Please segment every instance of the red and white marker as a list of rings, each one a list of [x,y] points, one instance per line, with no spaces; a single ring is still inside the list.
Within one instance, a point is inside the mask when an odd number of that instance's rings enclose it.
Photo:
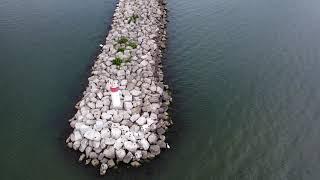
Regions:
[[[111,96],[112,104],[114,108],[120,108],[121,106],[120,95],[120,91],[118,85],[116,81],[113,81],[110,86]]]

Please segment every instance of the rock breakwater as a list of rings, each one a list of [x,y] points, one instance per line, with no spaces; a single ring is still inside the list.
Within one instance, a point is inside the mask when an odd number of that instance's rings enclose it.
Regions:
[[[77,111],[74,117],[69,120],[73,131],[67,139],[66,142],[68,146],[81,153],[79,160],[94,166],[100,167],[100,175],[105,174],[108,168],[116,167],[120,162],[132,165],[136,167],[146,160],[151,159],[160,154],[161,150],[170,146],[165,142],[166,138],[164,135],[171,122],[167,112],[171,99],[168,90],[168,86],[163,83],[163,75],[161,61],[166,39],[166,15],[165,2],[162,0],[119,0],[113,18],[111,29],[106,39],[105,45],[102,45],[102,52],[98,56],[92,69],[91,77],[88,78],[89,83],[83,94],[83,98],[76,104]],[[121,103],[120,108],[112,106],[110,91],[107,84],[111,82],[119,84]]]

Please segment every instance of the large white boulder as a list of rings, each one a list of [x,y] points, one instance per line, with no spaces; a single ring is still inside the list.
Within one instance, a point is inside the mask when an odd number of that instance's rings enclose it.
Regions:
[[[110,147],[105,149],[103,152],[104,156],[110,159],[116,158],[115,157],[115,151],[114,147],[110,146]]]
[[[109,129],[107,128],[103,129],[101,131],[101,136],[102,138],[106,138],[110,137],[111,133]]]
[[[116,139],[120,138],[121,134],[121,130],[117,128],[112,128],[111,130],[111,134],[112,138]]]
[[[112,115],[108,113],[103,112],[101,116],[102,119],[107,120],[111,119]]]
[[[134,89],[129,92],[134,96],[139,96],[141,93],[142,92]]]
[[[137,144],[130,141],[125,141],[124,144],[124,148],[131,152],[135,153],[138,147],[138,145]]]
[[[149,142],[144,138],[139,141],[139,145],[145,150],[148,150],[150,146]]]
[[[124,102],[124,106],[125,110],[131,110],[133,107],[132,102]]]
[[[151,133],[148,138],[148,142],[151,144],[155,144],[156,143],[158,138],[156,134],[152,133]]]
[[[143,116],[141,116],[136,122],[137,124],[141,126],[145,124],[147,121],[147,119]]]
[[[89,130],[91,131],[87,131],[84,135],[84,137],[90,140],[99,141],[100,141],[101,137],[100,133],[94,130]]]
[[[82,136],[79,131],[74,131],[74,141],[78,141],[82,139]]]
[[[140,114],[135,114],[130,117],[130,121],[135,122],[140,116]]]
[[[126,154],[125,150],[123,149],[118,149],[120,150],[116,150],[116,156],[118,160],[122,161]]]

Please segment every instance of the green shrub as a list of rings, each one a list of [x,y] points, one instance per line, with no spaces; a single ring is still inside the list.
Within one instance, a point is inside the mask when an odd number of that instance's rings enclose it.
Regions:
[[[128,45],[129,46],[133,48],[133,49],[137,48],[137,44],[133,42],[129,42]]]
[[[118,48],[117,52],[121,52],[124,53],[125,49],[124,47],[119,47],[121,48]]]
[[[122,44],[126,44],[128,42],[128,38],[125,37],[121,37],[118,41],[118,43]]]
[[[136,21],[139,17],[139,16],[134,14],[134,15],[131,16],[128,22],[130,24],[132,22],[136,23]]]
[[[118,57],[117,57],[111,62],[115,65],[120,66],[122,62],[122,59]]]

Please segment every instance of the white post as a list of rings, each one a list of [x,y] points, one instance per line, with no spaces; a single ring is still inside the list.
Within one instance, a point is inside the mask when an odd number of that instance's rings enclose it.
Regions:
[[[121,107],[120,94],[120,93],[117,81],[112,81],[110,86],[111,98],[112,102],[112,106],[115,108],[119,108]]]

